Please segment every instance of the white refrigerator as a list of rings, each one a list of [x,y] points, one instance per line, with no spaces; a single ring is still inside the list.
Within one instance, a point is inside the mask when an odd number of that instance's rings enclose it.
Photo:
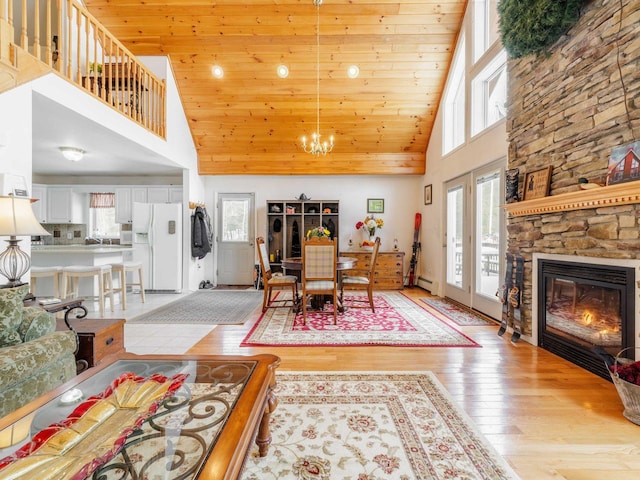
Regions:
[[[160,204],[140,203],[134,202],[133,207],[133,247],[134,261],[143,262],[143,277],[145,291],[156,292],[181,292],[182,285],[182,205],[168,203]]]

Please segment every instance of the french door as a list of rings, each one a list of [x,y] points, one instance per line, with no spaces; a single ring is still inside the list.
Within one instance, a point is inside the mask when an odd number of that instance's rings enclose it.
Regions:
[[[503,266],[504,238],[504,213],[500,207],[504,197],[504,170],[501,162],[492,164],[447,182],[445,186],[446,196],[446,224],[445,228],[446,244],[446,274],[445,295],[463,304],[499,319],[501,312],[501,305],[495,294],[501,283]]]
[[[254,228],[255,220],[254,193],[234,193],[224,194],[218,196],[218,215],[219,221],[218,228],[217,283],[225,285],[252,285],[255,261],[255,239]]]

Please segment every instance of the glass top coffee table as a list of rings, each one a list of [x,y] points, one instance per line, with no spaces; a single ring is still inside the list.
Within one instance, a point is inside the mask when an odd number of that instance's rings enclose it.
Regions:
[[[106,463],[92,470],[92,478],[117,479],[157,478],[162,479],[235,479],[239,475],[247,452],[254,438],[261,456],[266,456],[271,439],[268,426],[270,413],[278,406],[273,390],[275,383],[275,372],[281,360],[273,355],[239,356],[212,356],[192,355],[170,356],[126,354],[110,362],[88,370],[59,388],[0,420],[0,459],[5,459],[31,443],[34,436],[66,418],[79,407],[90,403],[85,399],[104,392],[115,379],[128,372],[145,379],[156,375],[171,378],[177,375],[187,375],[182,385],[174,392],[166,396],[156,411],[145,417],[144,422],[121,439],[124,443],[119,452]],[[63,452],[50,463],[43,463],[40,468],[62,462],[71,464],[70,471],[85,463],[88,453],[99,451],[106,435],[109,442],[118,437],[118,430],[130,427],[112,421],[115,416],[91,432],[99,441],[87,434],[86,442]],[[31,468],[23,478],[38,478],[33,455],[43,455],[40,449],[5,467]],[[21,439],[20,430],[24,430],[27,438]],[[6,470],[0,469],[0,479]]]

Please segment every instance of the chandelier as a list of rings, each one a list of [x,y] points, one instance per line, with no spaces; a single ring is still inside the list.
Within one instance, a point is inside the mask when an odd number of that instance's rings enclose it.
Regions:
[[[320,137],[321,139],[319,124],[320,126],[320,23],[319,8],[322,3],[322,0],[313,0],[313,4],[317,7],[317,26],[316,30],[317,62],[317,80],[316,131],[312,134],[310,143],[307,143],[307,140],[305,136],[302,137],[303,150],[307,153],[318,156],[321,155],[325,155],[333,150],[334,144],[333,136],[330,137],[329,142],[325,141],[321,142]]]

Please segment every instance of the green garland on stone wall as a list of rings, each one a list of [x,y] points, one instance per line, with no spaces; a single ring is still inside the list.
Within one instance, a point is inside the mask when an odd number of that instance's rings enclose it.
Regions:
[[[546,52],[547,48],[557,41],[577,20],[580,14],[580,8],[585,0],[501,0],[498,5],[499,21],[499,27],[503,44],[510,57],[519,58],[533,53],[538,54]]]

